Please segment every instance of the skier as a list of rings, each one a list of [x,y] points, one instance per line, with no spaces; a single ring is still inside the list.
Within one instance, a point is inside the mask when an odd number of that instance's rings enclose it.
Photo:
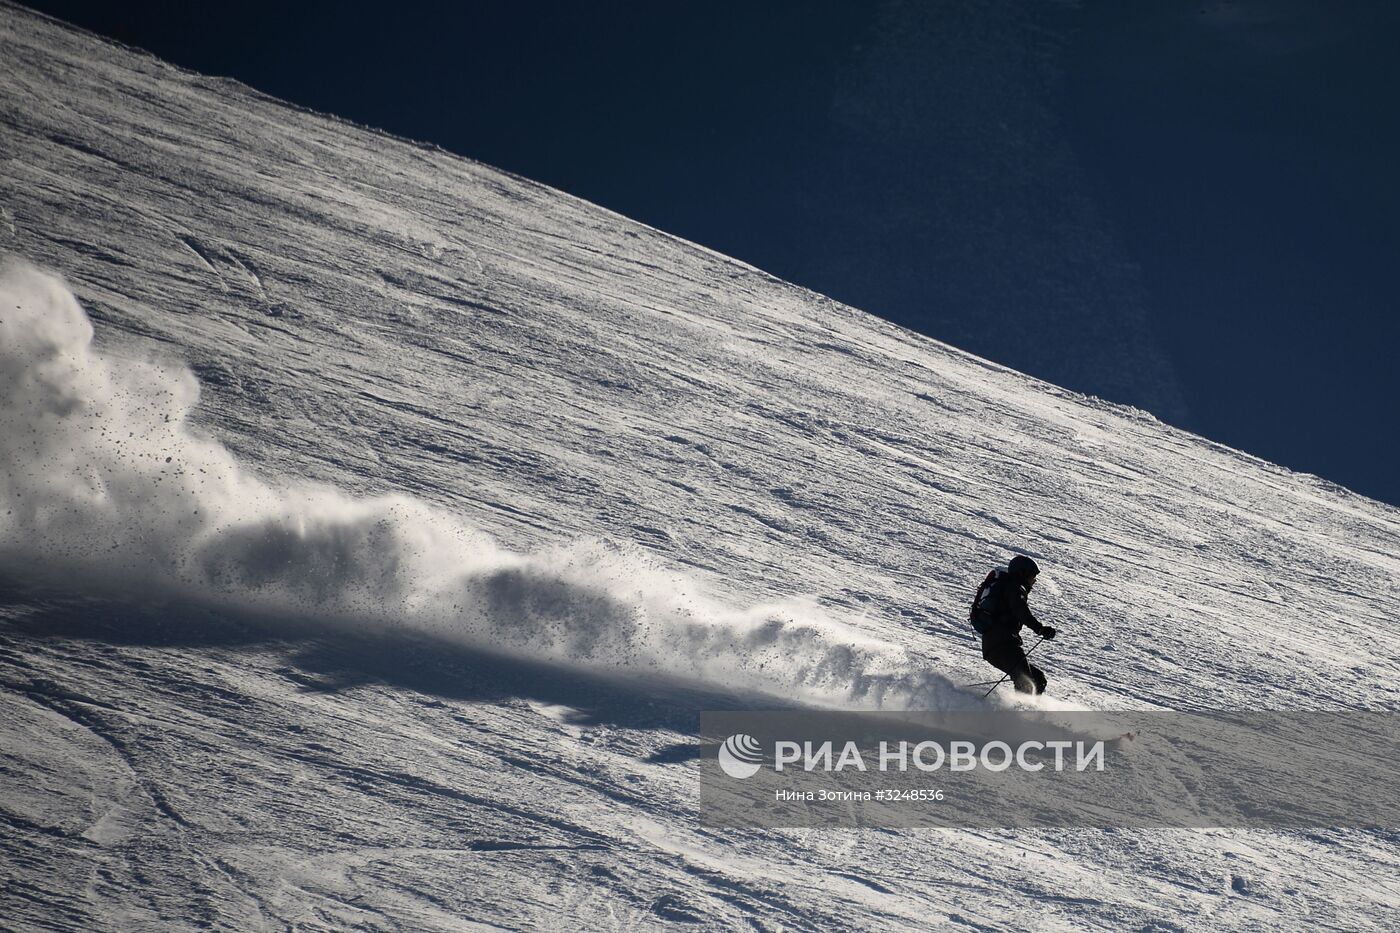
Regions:
[[[1047,680],[1044,672],[1027,660],[1019,632],[1024,625],[1047,640],[1055,639],[1056,631],[1053,627],[1041,624],[1029,610],[1027,599],[1039,572],[1038,564],[1026,555],[1015,555],[1005,570],[992,570],[978,589],[970,615],[973,626],[982,636],[982,653],[986,661],[1010,676],[1018,692],[1039,694],[1045,692]]]

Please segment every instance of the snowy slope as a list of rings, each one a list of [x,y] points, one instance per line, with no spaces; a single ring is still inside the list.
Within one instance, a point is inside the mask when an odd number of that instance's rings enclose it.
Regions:
[[[469,161],[285,106],[231,82],[191,75],[13,7],[0,7],[0,247],[42,268],[12,263],[0,277],[0,674],[4,712],[0,915],[14,928],[434,928],[627,925],[691,921],[726,927],[1392,927],[1400,916],[1400,845],[1383,832],[717,832],[699,826],[692,766],[696,711],[729,706],[972,707],[980,701],[954,686],[986,676],[962,618],[971,585],[1016,547],[1046,567],[1036,607],[1064,633],[1046,657],[1056,703],[1094,708],[1397,708],[1400,511],[974,358],[557,192]]]

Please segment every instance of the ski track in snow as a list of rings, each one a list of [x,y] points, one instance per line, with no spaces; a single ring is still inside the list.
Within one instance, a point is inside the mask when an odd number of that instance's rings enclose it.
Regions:
[[[1047,568],[1036,609],[1065,636],[1043,652],[1057,703],[1090,708],[1396,708],[1398,511],[932,342],[535,183],[272,101],[235,83],[191,74],[0,5],[0,244],[67,280],[12,266],[0,288],[3,478],[0,692],[4,705],[0,916],[15,929],[131,929],[164,924],[232,929],[704,925],[811,928],[1393,928],[1400,899],[1400,848],[1391,833],[1205,831],[715,831],[698,825],[693,760],[696,710],[805,701],[857,706],[974,704],[950,685],[986,679],[963,618],[970,590],[992,562],[1023,546]],[[90,350],[70,287],[93,322]]]

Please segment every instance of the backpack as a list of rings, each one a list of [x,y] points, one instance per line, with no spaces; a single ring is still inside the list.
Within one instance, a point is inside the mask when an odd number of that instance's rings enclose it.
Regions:
[[[993,608],[990,593],[992,586],[1005,571],[998,569],[993,569],[979,586],[974,597],[969,614],[969,621],[976,632],[980,635],[985,635],[988,629],[994,620]]]

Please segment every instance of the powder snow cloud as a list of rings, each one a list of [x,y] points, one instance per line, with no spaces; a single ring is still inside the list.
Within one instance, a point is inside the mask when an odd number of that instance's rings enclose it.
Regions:
[[[13,571],[45,566],[92,585],[156,586],[225,606],[308,616],[342,626],[398,625],[479,647],[616,674],[670,677],[857,707],[942,708],[970,701],[896,646],[870,639],[803,601],[736,608],[706,594],[698,582],[656,565],[642,554],[600,544],[575,545],[528,555],[510,553],[448,511],[406,496],[359,498],[293,478],[265,481],[239,463],[228,449],[190,421],[200,389],[188,367],[176,360],[118,358],[94,348],[92,326],[72,292],[56,277],[12,259],[0,271],[0,559]]]

